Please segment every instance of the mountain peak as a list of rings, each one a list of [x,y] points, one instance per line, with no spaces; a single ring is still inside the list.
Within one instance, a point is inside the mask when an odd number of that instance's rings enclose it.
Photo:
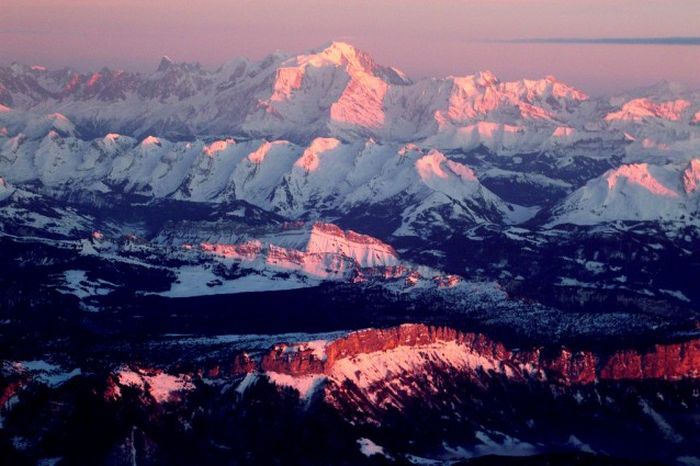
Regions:
[[[330,64],[338,66],[348,66],[368,70],[375,66],[373,60],[369,55],[346,42],[332,41],[319,48],[314,49],[303,55],[298,58],[302,61],[317,66]]]
[[[356,55],[362,52],[351,44],[346,42],[340,41],[330,41],[324,45],[321,49],[323,53],[331,54],[336,53],[349,56]]]
[[[477,74],[478,79],[482,82],[482,84],[486,86],[494,84],[498,82],[499,81],[497,77],[494,73],[489,70],[485,70],[480,72]]]
[[[161,59],[161,60],[157,69],[158,73],[166,70],[174,63],[171,58],[166,55],[164,55]]]
[[[401,71],[395,68],[382,66],[376,63],[372,56],[368,53],[346,42],[338,41],[331,41],[320,48],[314,49],[307,54],[297,57],[297,60],[302,63],[307,63],[315,66],[332,65],[345,67],[349,69],[360,70],[366,73],[375,75],[380,77],[391,84],[404,85],[410,84],[411,80]]]
[[[663,101],[659,102],[646,97],[633,99],[624,103],[619,111],[612,112],[605,116],[606,121],[626,120],[629,121],[641,121],[647,118],[657,118],[669,121],[679,121],[687,109],[693,105],[690,101],[682,99]]]
[[[348,52],[352,52],[357,51],[357,48],[353,45],[347,42],[343,41],[332,40],[326,44],[325,48],[329,49],[333,49],[342,50]]]

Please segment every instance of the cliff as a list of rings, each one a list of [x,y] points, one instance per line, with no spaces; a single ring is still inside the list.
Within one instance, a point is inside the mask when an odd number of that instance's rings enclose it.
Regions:
[[[385,329],[371,329],[353,332],[344,337],[326,343],[321,354],[318,349],[298,344],[290,345],[280,343],[265,353],[255,365],[248,359],[246,365],[247,370],[267,371],[292,375],[333,374],[339,361],[352,362],[363,355],[400,350],[407,352],[414,350],[420,352],[426,348],[435,349],[450,346],[450,351],[458,356],[469,356],[473,362],[471,369],[486,368],[505,373],[512,377],[538,376],[566,384],[586,384],[604,380],[676,379],[700,377],[700,338],[678,343],[657,345],[646,351],[623,349],[608,355],[597,354],[590,351],[573,351],[563,347],[553,351],[545,351],[541,348],[514,350],[481,334],[458,331],[447,327],[437,327],[418,324],[407,324]]]

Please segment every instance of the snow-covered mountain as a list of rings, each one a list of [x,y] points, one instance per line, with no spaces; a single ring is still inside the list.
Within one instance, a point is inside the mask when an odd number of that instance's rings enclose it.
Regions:
[[[698,225],[700,221],[700,197],[698,193],[698,183],[700,179],[700,159],[693,159],[689,162],[661,165],[651,165],[647,163],[626,164],[610,170],[600,177],[593,179],[569,196],[554,208],[552,224],[570,223],[582,225],[589,225],[604,222],[627,221],[645,221],[678,222],[688,225]]]
[[[528,211],[503,201],[480,183],[474,171],[465,164],[450,159],[437,150],[422,149],[414,145],[380,144],[372,140],[347,144],[333,138],[316,138],[306,147],[283,141],[250,140],[237,143],[232,139],[212,141],[172,142],[152,136],[139,141],[127,136],[112,134],[90,141],[63,135],[51,127],[44,137],[35,139],[21,135],[0,139],[3,156],[0,160],[0,172],[8,182],[17,184],[38,183],[48,192],[65,197],[77,192],[97,194],[126,193],[199,202],[224,202],[240,200],[291,218],[344,214],[380,204],[390,205],[398,220],[395,235],[415,235],[421,230],[448,230],[458,225],[486,222],[516,222],[528,216]]]
[[[212,71],[190,64],[178,64],[165,57],[154,73],[143,74],[105,69],[84,75],[71,70],[51,71],[41,67],[16,64],[0,69],[0,135],[14,142],[45,137],[50,130],[64,137],[74,136],[87,141],[115,133],[148,142],[187,139],[222,139],[209,148],[210,155],[225,150],[228,136],[240,141],[251,137],[268,140],[273,145],[261,149],[254,158],[261,159],[269,149],[281,150],[286,139],[313,152],[332,151],[333,138],[347,144],[365,144],[370,137],[381,146],[413,143],[428,151],[467,152],[482,149],[518,162],[526,153],[555,157],[548,165],[560,170],[583,156],[618,163],[617,154],[623,152],[627,162],[670,162],[677,158],[687,160],[700,150],[700,93],[667,83],[607,98],[593,99],[550,76],[543,79],[503,82],[487,71],[470,76],[424,79],[414,82],[394,68],[378,65],[369,55],[345,43],[337,42],[299,55],[275,53],[258,62],[238,58]],[[551,175],[539,165],[537,174]],[[533,172],[530,166],[519,171]]]
[[[368,266],[351,246],[319,257],[302,238],[318,233],[308,225],[331,224],[377,238],[412,263],[470,279],[498,282],[528,296],[527,279],[539,280],[547,286],[535,291],[539,299],[568,307],[563,289],[593,289],[602,294],[630,293],[689,307],[697,296],[688,280],[666,280],[650,266],[661,257],[692,260],[697,233],[699,203],[697,195],[700,93],[667,83],[605,98],[592,98],[552,77],[503,83],[490,73],[412,81],[396,69],[377,64],[369,55],[341,42],[333,44],[298,55],[276,53],[258,62],[238,58],[214,71],[164,58],[154,73],[142,74],[105,70],[86,74],[15,65],[0,70],[0,161],[2,229],[15,240],[24,237],[83,241],[98,229],[108,238],[128,238],[126,249],[188,267],[243,251],[251,257],[236,264],[248,273],[274,278],[266,286],[302,286],[295,273],[316,284],[335,276],[343,283]],[[247,289],[205,285],[221,279],[213,270],[167,268],[168,282],[196,277],[210,291]],[[648,247],[643,254],[622,251],[621,264],[611,266],[598,258],[631,234]],[[186,243],[195,249],[192,258],[183,258]],[[305,225],[294,235],[282,225]],[[287,261],[291,271],[269,265]],[[295,276],[283,285],[278,274]],[[160,282],[158,293],[172,289]],[[659,233],[670,234],[660,244]],[[381,262],[392,255],[381,252]]]
[[[59,113],[71,120],[86,138],[116,132],[141,138],[151,135],[173,139],[222,134],[284,139],[306,143],[319,136],[349,140],[372,137],[378,140],[406,142],[427,139],[431,146],[439,148],[471,148],[483,145],[496,150],[521,152],[602,139],[623,142],[625,137],[614,122],[622,118],[638,119],[658,109],[662,118],[681,112],[684,116],[674,121],[686,123],[697,121],[698,103],[696,93],[674,102],[656,102],[669,97],[667,92],[625,102],[623,96],[613,100],[593,99],[550,76],[539,80],[499,81],[490,71],[468,76],[426,79],[413,82],[397,69],[379,65],[367,54],[346,43],[334,42],[324,47],[297,55],[275,53],[258,62],[238,58],[211,72],[193,64],[178,64],[165,57],[154,73],[143,74],[105,69],[97,72],[81,74],[71,70],[49,71],[42,67],[30,67],[17,64],[0,69],[0,104],[18,111],[27,111],[36,116]]]
[[[322,260],[309,266],[304,240],[286,244],[291,235],[277,227],[286,222],[333,224],[376,237],[416,262],[459,274],[485,274],[488,280],[522,276],[522,267],[508,263],[508,251],[527,256],[530,249],[557,248],[560,232],[573,227],[596,247],[607,248],[598,232],[625,235],[618,223],[643,222],[642,235],[654,235],[660,227],[692,242],[698,222],[698,173],[700,93],[667,83],[610,97],[593,99],[554,78],[501,82],[491,73],[412,81],[398,70],[377,64],[369,55],[345,43],[336,42],[302,54],[273,54],[258,62],[238,58],[213,71],[164,58],[154,73],[142,74],[108,70],[85,74],[16,65],[0,69],[0,171],[5,232],[84,238],[98,228],[112,237],[131,234],[167,247],[208,244],[214,254],[252,244],[259,245],[251,271],[285,248],[303,254],[292,261],[300,271],[328,268]],[[329,268],[341,276],[356,268],[359,255],[351,247],[335,252],[345,259]],[[539,268],[554,284],[576,283],[591,270],[568,270],[567,277]],[[609,277],[604,289],[634,288],[629,281],[637,268],[631,267],[628,273]],[[686,282],[649,292],[688,299]],[[574,264],[588,264],[590,255],[568,257]],[[183,215],[168,216],[168,205],[183,209]],[[272,228],[267,232],[245,230],[263,225]],[[483,248],[479,243],[496,241],[494,248]],[[600,224],[612,224],[611,229],[594,230]],[[663,253],[674,255],[675,243]]]
[[[420,276],[415,266],[401,261],[396,251],[390,246],[375,238],[352,231],[344,231],[333,224],[297,222],[261,229],[249,227],[246,232],[235,238],[229,234],[226,242],[212,238],[207,228],[197,228],[185,231],[175,226],[161,231],[155,242],[167,246],[178,246],[184,249],[192,264],[175,270],[178,278],[165,296],[191,296],[314,286],[324,281],[357,282],[364,281],[366,275],[406,279],[413,270],[418,280]],[[236,272],[230,275],[212,273],[217,267],[230,268]],[[196,262],[202,255],[216,266],[202,265]],[[426,280],[440,275],[435,270]],[[422,273],[431,272],[424,268]]]
[[[371,176],[360,170],[384,170],[387,176],[401,178],[396,168],[372,163],[382,158],[369,155],[384,151],[414,152],[416,146],[426,155],[432,148],[446,154],[484,152],[502,159],[472,158],[469,165],[479,174],[488,172],[493,186],[509,182],[505,170],[520,178],[519,185],[538,185],[537,190],[570,191],[622,162],[662,164],[694,158],[700,150],[700,93],[667,83],[611,97],[593,99],[550,76],[543,79],[503,82],[487,71],[468,76],[424,79],[414,82],[394,68],[378,65],[369,55],[345,43],[335,42],[299,55],[275,53],[258,62],[237,58],[213,71],[164,58],[154,73],[144,74],[110,70],[82,74],[67,69],[55,71],[16,64],[0,69],[0,130],[3,158],[13,161],[20,145],[31,144],[25,151],[51,158],[50,152],[93,153],[60,161],[51,170],[86,173],[99,164],[105,173],[91,173],[90,189],[104,189],[100,182],[121,183],[131,192],[151,188],[154,195],[208,200],[231,196],[294,215],[324,197],[324,206],[345,202],[361,203],[362,193],[350,193],[353,184],[369,184]],[[51,178],[40,163],[33,169],[13,167],[10,181]],[[357,160],[349,189],[338,182]],[[382,201],[392,189],[372,182]],[[59,149],[55,136],[77,139]],[[251,140],[268,140],[234,148],[233,141]],[[276,183],[282,187],[271,198],[269,188]],[[329,180],[326,187],[319,187],[315,177]],[[249,164],[237,163],[244,151]],[[142,155],[134,155],[137,142],[142,146]],[[85,159],[80,166],[71,166],[78,158]],[[267,158],[278,160],[275,164],[262,163]],[[327,169],[338,175],[328,179]],[[171,153],[166,161],[160,152]]]
[[[259,61],[236,59],[213,71],[164,57],[153,74],[106,69],[91,73],[15,65],[0,68],[0,457],[12,464],[333,464],[343,457],[350,464],[501,464],[501,459],[473,456],[542,454],[542,464],[628,464],[641,459],[681,464],[697,463],[700,356],[700,292],[696,281],[700,252],[700,93],[669,83],[595,99],[551,77],[503,82],[487,71],[468,76],[413,80],[348,44],[337,42],[300,54],[275,53]]]

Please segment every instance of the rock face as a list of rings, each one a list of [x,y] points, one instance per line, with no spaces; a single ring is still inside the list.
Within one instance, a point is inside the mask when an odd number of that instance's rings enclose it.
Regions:
[[[476,431],[511,429],[502,426],[525,422],[528,416],[539,419],[540,426],[551,424],[549,420],[541,419],[542,414],[559,402],[566,412],[589,410],[604,413],[614,406],[612,418],[627,418],[619,411],[630,405],[652,419],[663,419],[636,395],[625,395],[651,387],[649,391],[667,396],[680,389],[689,405],[694,405],[700,373],[700,339],[681,343],[657,345],[647,350],[620,350],[608,355],[558,348],[512,349],[484,335],[458,331],[450,328],[408,324],[387,329],[370,329],[351,333],[334,341],[312,344],[278,344],[257,360],[254,374],[265,374],[272,384],[297,390],[301,399],[319,398],[347,421],[360,426],[378,426],[396,422],[394,428],[426,417],[437,423],[447,418]],[[676,442],[680,440],[673,427],[661,428],[662,433]],[[575,426],[576,436],[589,434]],[[520,437],[528,432],[516,429]],[[582,419],[577,413],[571,419]]]
[[[330,341],[278,344],[252,360],[249,356],[237,360],[237,375],[243,379],[235,389],[244,394],[251,385],[264,380],[279,387],[282,394],[296,389],[302,403],[308,405],[313,400],[320,401],[350,424],[372,433],[379,444],[393,438],[397,431],[406,432],[411,444],[432,434],[444,445],[451,426],[462,432],[453,441],[473,445],[477,453],[509,451],[491,439],[491,432],[503,432],[506,436],[505,443],[551,442],[558,447],[629,454],[630,443],[616,436],[620,430],[639,429],[639,435],[663,439],[656,443],[656,453],[642,449],[632,455],[674,455],[672,448],[696,448],[684,446],[696,433],[676,420],[698,409],[697,389],[700,378],[700,340],[658,345],[640,350],[622,349],[606,354],[558,348],[513,349],[482,334],[459,331],[451,328],[414,324],[406,324],[396,327],[356,331]],[[570,438],[584,439],[585,447]]]
[[[398,265],[399,261],[396,251],[389,245],[373,237],[357,233],[351,230],[346,232],[333,224],[315,223],[311,229],[309,240],[304,251],[311,253],[339,253],[356,261],[362,267],[387,266]]]
[[[298,345],[279,344],[263,356],[256,368],[261,371],[270,371],[295,375],[324,374],[332,376],[337,373],[337,365],[351,363],[364,355],[402,350],[391,356],[412,358],[411,352],[420,353],[427,348],[444,346],[463,355],[473,356],[474,365],[469,369],[486,368],[517,378],[536,376],[566,384],[587,384],[602,380],[680,379],[700,377],[700,340],[692,340],[681,343],[657,345],[647,351],[621,350],[608,355],[599,355],[589,351],[571,351],[565,347],[553,352],[537,348],[525,351],[508,349],[505,345],[480,334],[462,332],[446,327],[435,327],[418,324],[408,324],[386,329],[371,329],[351,333],[339,339],[326,343],[322,353],[317,349]]]
[[[600,378],[617,380],[624,379],[630,379],[635,380],[660,378],[667,379],[696,378],[700,377],[700,340],[692,340],[682,343],[663,345],[657,345],[652,349],[646,352],[624,351],[617,352],[607,359],[600,371]]]
[[[393,268],[401,264],[396,251],[389,245],[373,237],[357,233],[351,230],[345,231],[333,224],[316,222],[310,225],[301,222],[282,225],[281,229],[273,233],[269,231],[260,239],[250,240],[232,244],[201,242],[200,247],[203,252],[240,262],[243,266],[257,268],[270,268],[287,272],[300,272],[319,279],[347,279],[359,277],[363,269],[367,269],[370,274],[384,268]]]

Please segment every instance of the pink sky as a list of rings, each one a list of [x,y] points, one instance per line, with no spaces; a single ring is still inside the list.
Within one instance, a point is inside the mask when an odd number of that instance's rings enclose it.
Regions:
[[[259,58],[275,49],[298,52],[319,46],[332,39],[347,41],[371,53],[380,63],[397,66],[413,77],[468,74],[488,68],[503,79],[552,75],[592,93],[629,88],[669,79],[700,88],[700,46],[547,44],[507,44],[488,41],[538,37],[652,37],[700,35],[700,0],[160,0],[3,0],[0,15],[0,64],[16,61],[53,67],[68,65],[83,69],[112,66],[135,70],[150,70],[157,66],[160,57],[167,54],[177,61],[198,61],[211,68],[236,56]]]

